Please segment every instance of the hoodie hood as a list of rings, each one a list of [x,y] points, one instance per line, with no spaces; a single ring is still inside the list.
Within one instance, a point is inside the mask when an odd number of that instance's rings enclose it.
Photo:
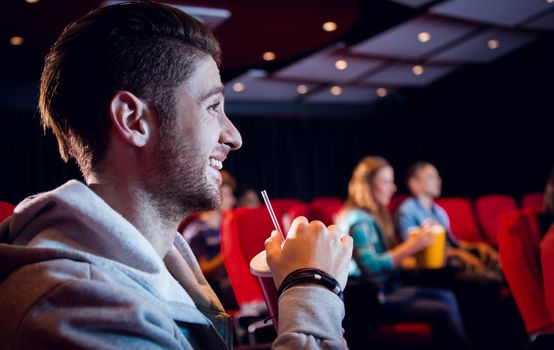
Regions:
[[[163,300],[194,305],[193,301],[184,289],[200,289],[203,293],[195,292],[192,296],[201,307],[223,312],[221,305],[207,284],[189,247],[177,232],[159,234],[174,234],[177,242],[172,249],[173,255],[178,255],[179,259],[173,258],[167,264],[159,257],[151,244],[137,229],[85,185],[73,180],[54,190],[27,198],[16,207],[11,218],[5,221],[0,228],[0,282],[4,280],[10,273],[25,265],[57,259],[68,259],[89,263],[109,269],[117,269]],[[174,276],[182,279],[177,281]]]

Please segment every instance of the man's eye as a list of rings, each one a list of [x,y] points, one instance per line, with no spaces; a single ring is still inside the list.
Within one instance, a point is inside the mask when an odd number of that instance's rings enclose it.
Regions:
[[[218,102],[216,103],[215,103],[209,106],[210,111],[211,110],[218,111],[219,107],[221,104],[222,103]]]

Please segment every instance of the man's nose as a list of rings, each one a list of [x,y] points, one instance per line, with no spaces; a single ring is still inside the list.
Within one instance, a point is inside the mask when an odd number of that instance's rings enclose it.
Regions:
[[[220,143],[227,145],[231,150],[235,150],[239,149],[242,145],[242,138],[239,131],[229,119],[226,115],[223,122],[222,132],[220,136]]]

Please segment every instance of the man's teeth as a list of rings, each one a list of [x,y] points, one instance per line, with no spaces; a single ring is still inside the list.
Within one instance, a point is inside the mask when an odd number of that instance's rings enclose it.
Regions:
[[[218,170],[222,169],[222,162],[218,160],[213,158],[209,158],[209,162],[210,166],[217,168]]]

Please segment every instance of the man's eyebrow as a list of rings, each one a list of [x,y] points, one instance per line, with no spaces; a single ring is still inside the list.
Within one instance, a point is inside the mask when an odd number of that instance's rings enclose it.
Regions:
[[[219,93],[224,94],[224,86],[221,85],[213,88],[204,94],[200,96],[199,101],[202,102],[214,95],[221,94]]]

